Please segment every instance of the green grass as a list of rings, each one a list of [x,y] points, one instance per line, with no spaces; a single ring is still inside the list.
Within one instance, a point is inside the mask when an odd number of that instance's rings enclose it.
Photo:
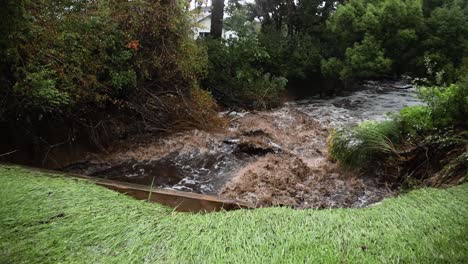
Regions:
[[[302,211],[285,208],[272,208],[204,214],[176,213],[165,207],[136,200],[81,180],[70,179],[12,167],[0,167],[0,263],[228,263],[451,263],[468,263],[468,184],[446,189],[423,189],[414,191],[397,198],[389,199],[374,207],[363,209],[307,210]]]
[[[382,160],[382,157],[389,154],[395,154],[397,151],[395,147],[398,142],[399,144],[399,134],[398,123],[393,120],[379,122],[375,121],[367,121],[362,123],[355,127],[334,131],[330,136],[328,142],[328,148],[331,156],[339,162],[342,166],[353,168],[363,168],[377,160]]]

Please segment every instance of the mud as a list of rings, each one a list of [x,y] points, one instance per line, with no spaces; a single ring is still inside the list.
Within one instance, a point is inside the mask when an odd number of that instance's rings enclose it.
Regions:
[[[326,100],[312,99],[287,103],[283,108],[269,111],[251,112],[225,112],[219,114],[228,120],[229,126],[224,131],[210,132],[194,130],[158,139],[146,138],[120,144],[110,153],[90,156],[83,161],[64,168],[68,171],[166,188],[221,196],[245,201],[260,207],[267,206],[288,206],[300,208],[362,207],[379,201],[386,197],[394,195],[375,175],[360,175],[354,172],[341,171],[338,166],[327,158],[326,139],[331,128],[357,123],[366,119],[384,119],[386,112],[396,111],[405,106],[420,103],[414,96],[414,89],[403,83],[369,83],[363,84],[362,90],[350,94]]]

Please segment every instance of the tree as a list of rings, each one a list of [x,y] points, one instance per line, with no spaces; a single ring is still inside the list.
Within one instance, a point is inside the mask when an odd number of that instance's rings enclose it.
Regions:
[[[213,0],[212,7],[211,22],[211,26],[210,33],[213,38],[221,38],[222,36],[223,25],[224,9],[224,0]]]
[[[366,35],[368,35],[368,41],[372,40],[379,43],[381,50],[391,62],[390,69],[386,72],[390,74],[401,74],[407,72],[414,72],[416,61],[422,50],[420,38],[420,33],[423,27],[424,21],[421,2],[417,0],[400,1],[396,0],[375,1],[371,0],[356,0],[345,4],[339,7],[337,11],[328,19],[327,24],[329,30],[332,36],[336,38],[334,49],[336,49],[327,56],[338,58],[344,62],[346,56],[347,50],[363,42]],[[350,73],[356,77],[372,77],[367,75],[375,71],[364,68],[354,67]],[[348,73],[340,77],[351,77]],[[360,73],[356,71],[360,69],[364,71]],[[322,65],[327,68],[332,65]],[[360,53],[366,51],[360,49]],[[388,65],[384,62],[385,68]]]
[[[206,63],[204,53],[190,36],[191,18],[181,5],[174,5],[172,0],[137,0],[133,1],[123,0],[100,1],[72,0],[57,1],[53,0],[9,0],[0,8],[0,13],[6,20],[0,24],[0,126],[5,137],[0,143],[2,147],[7,143],[35,154],[48,153],[48,148],[58,142],[71,142],[77,139],[85,138],[99,146],[113,135],[107,134],[110,126],[118,126],[124,130],[132,128],[154,130],[180,123],[173,121],[180,117],[188,121],[187,109],[192,99],[192,91],[197,85],[197,78],[204,70]]]

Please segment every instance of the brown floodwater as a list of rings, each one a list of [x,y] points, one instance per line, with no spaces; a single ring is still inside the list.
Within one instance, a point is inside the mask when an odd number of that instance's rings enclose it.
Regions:
[[[230,120],[228,129],[220,132],[190,131],[163,138],[146,140],[120,149],[110,154],[92,156],[80,162],[68,166],[63,170],[94,176],[170,189],[215,195],[246,201],[258,206],[284,205],[300,208],[361,207],[374,203],[394,194],[378,178],[342,170],[327,158],[326,140],[330,129],[353,125],[366,120],[380,120],[388,118],[387,113],[396,112],[404,107],[422,103],[417,99],[415,88],[402,82],[364,82],[359,90],[337,97],[326,99],[313,98],[286,103],[284,107],[274,110],[250,112],[227,112],[219,113]]]

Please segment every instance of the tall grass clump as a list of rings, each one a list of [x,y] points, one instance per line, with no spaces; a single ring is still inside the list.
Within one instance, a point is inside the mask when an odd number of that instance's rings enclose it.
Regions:
[[[367,121],[349,130],[344,129],[340,130],[335,130],[330,136],[328,142],[329,152],[332,158],[336,160],[342,165],[347,167],[356,168],[364,167],[370,164],[371,162],[379,159],[390,153],[397,153],[395,145],[399,142],[400,138],[399,133],[398,126],[396,122],[392,120],[383,122]]]
[[[426,105],[404,108],[387,121],[379,122],[371,121],[365,122],[353,128],[334,131],[329,138],[328,144],[330,156],[344,166],[359,169],[372,169],[381,166],[385,168],[397,168],[394,179],[416,179],[425,185],[436,186],[453,182],[462,182],[468,176],[468,164],[464,158],[468,147],[468,78],[465,78],[458,83],[443,87],[421,87],[419,96]]]

